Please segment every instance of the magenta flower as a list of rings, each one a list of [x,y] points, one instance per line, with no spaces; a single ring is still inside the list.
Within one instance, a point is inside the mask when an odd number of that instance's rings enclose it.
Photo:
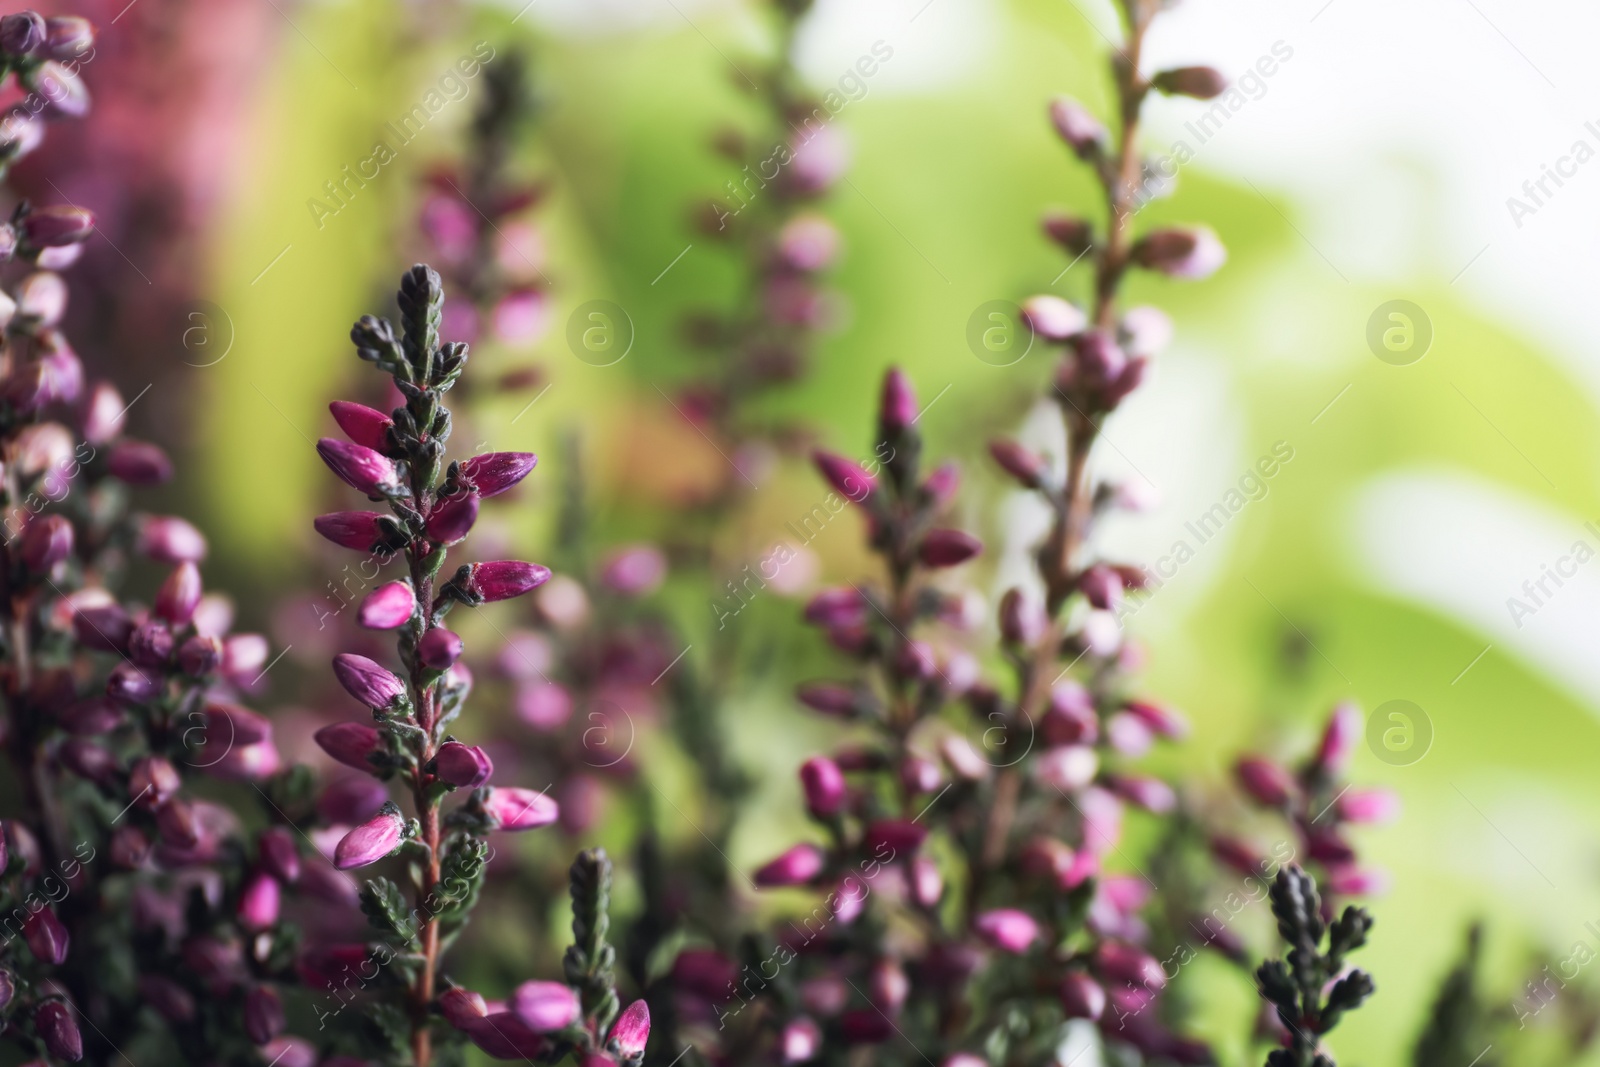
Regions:
[[[399,477],[394,463],[371,448],[330,438],[322,438],[316,446],[319,455],[332,472],[349,486],[369,496],[387,496],[399,489]]]
[[[937,529],[929,531],[923,539],[918,551],[920,561],[927,567],[951,567],[966,562],[981,553],[983,545],[979,539],[963,531],[951,529]]]
[[[475,524],[479,511],[480,495],[469,490],[442,498],[437,504],[427,518],[426,529],[429,537],[434,541],[445,544],[453,544],[465,538]]]
[[[247,1036],[257,1045],[265,1045],[282,1032],[286,1023],[284,1010],[278,994],[269,986],[253,986],[246,994],[242,1011]]]
[[[929,858],[918,856],[910,866],[910,884],[912,899],[923,908],[935,908],[944,894],[944,880],[937,864]]]
[[[809,884],[820,875],[826,866],[826,855],[818,846],[810,844],[798,844],[756,870],[751,881],[759,888],[774,888]]]
[[[332,513],[317,517],[313,524],[316,532],[335,544],[359,551],[368,551],[383,540],[383,533],[378,521],[384,517],[378,513],[365,511],[349,511]]]
[[[492,561],[473,565],[467,585],[468,592],[487,602],[509,599],[522,595],[543,584],[551,577],[549,569],[540,565],[517,561]]]
[[[203,587],[198,569],[193,562],[185,562],[178,565],[159,589],[155,598],[154,615],[180,628],[189,623],[203,595]]]
[[[559,816],[559,807],[556,801],[543,792],[524,788],[506,787],[491,787],[483,806],[501,831],[521,831],[539,828],[555,822]]]
[[[846,795],[846,785],[842,771],[836,762],[826,757],[818,756],[807,760],[801,766],[799,773],[808,809],[813,815],[825,819],[837,814],[843,806]]]
[[[613,1026],[607,1042],[607,1049],[625,1060],[637,1060],[643,1056],[650,1032],[650,1016],[648,1006],[643,999],[633,1002],[623,1011]]]
[[[22,221],[23,234],[28,244],[36,248],[55,247],[82,243],[94,232],[95,220],[93,213],[85,209],[66,205],[52,205],[32,210]]]
[[[272,722],[259,714],[237,705],[214,702],[207,705],[204,712],[206,743],[223,747],[234,744],[251,745],[270,740],[272,736]]]
[[[368,758],[379,751],[380,736],[375,728],[362,723],[350,722],[341,722],[319,729],[314,735],[314,740],[327,754],[342,764],[371,773],[375,768]]]
[[[797,699],[808,707],[823,714],[844,717],[854,716],[859,711],[860,699],[854,689],[838,684],[825,682],[803,683],[797,690]]]
[[[653,545],[634,545],[615,551],[601,567],[600,582],[609,589],[624,596],[639,597],[651,593],[661,585],[667,575],[667,561],[665,555]]]
[[[333,668],[339,681],[354,698],[369,708],[380,709],[389,707],[406,694],[406,687],[400,678],[369,658],[351,653],[342,653],[334,657]]]
[[[1400,812],[1400,797],[1390,789],[1375,788],[1371,789],[1348,789],[1336,801],[1336,810],[1341,820],[1357,823],[1387,823],[1397,818]]]
[[[465,461],[459,466],[462,480],[477,491],[478,495],[484,498],[496,496],[514,487],[534,469],[538,457],[532,453],[508,452],[494,452],[479,455]]]
[[[852,586],[824,590],[814,595],[805,607],[804,618],[810,623],[830,628],[859,626],[867,622],[870,606],[864,595]]]
[[[480,747],[466,745],[458,741],[450,740],[441,745],[434,759],[434,774],[442,780],[458,788],[474,788],[487,782],[493,774],[493,764],[486,752]]]
[[[392,419],[380,411],[357,403],[342,401],[332,401],[328,407],[341,430],[355,444],[381,453],[389,447],[388,432],[394,424]]]
[[[869,823],[865,830],[864,841],[865,847],[882,861],[886,862],[902,853],[912,853],[920,847],[927,835],[926,827],[919,823],[901,819],[880,819]],[[882,855],[886,849],[890,854],[889,858]]]
[[[298,846],[293,833],[287,827],[275,826],[263,830],[257,839],[257,848],[260,862],[263,869],[281,882],[292,884],[299,880],[302,864]]]
[[[50,1056],[70,1062],[81,1060],[83,1054],[81,1033],[69,1007],[62,1000],[52,999],[41,1004],[34,1013],[34,1025]]]
[[[146,756],[135,761],[129,771],[128,789],[135,802],[148,809],[160,808],[176,795],[182,783],[177,770],[169,760],[158,756]]]
[[[1187,736],[1189,729],[1188,721],[1176,710],[1153,702],[1136,700],[1127,702],[1125,710],[1143,722],[1153,731],[1163,737],[1176,740]]]
[[[47,32],[44,17],[33,10],[0,17],[0,49],[13,56],[23,57],[31,54],[45,42]]]
[[[1106,995],[1104,989],[1090,976],[1081,972],[1071,972],[1062,981],[1059,991],[1059,999],[1068,1018],[1081,1018],[1093,1021],[1101,1018],[1106,1006]]]
[[[33,956],[41,963],[59,967],[68,957],[70,941],[69,933],[48,905],[24,919],[22,926],[24,940]]]
[[[779,1050],[785,1064],[797,1064],[809,1061],[817,1056],[822,1047],[822,1032],[817,1023],[808,1017],[801,1016],[785,1024],[779,1038]]]
[[[863,503],[870,498],[877,487],[876,479],[856,463],[839,455],[818,450],[812,453],[813,461],[825,480],[839,493],[855,503]]]
[[[813,272],[825,269],[836,259],[840,249],[841,239],[837,229],[825,218],[819,215],[803,215],[792,218],[784,224],[777,237],[777,253],[782,262],[795,271]]]
[[[850,149],[846,137],[831,124],[816,125],[808,121],[803,130],[797,130],[790,143],[792,181],[802,193],[817,194],[824,192],[842,177],[849,164]]]
[[[131,662],[123,662],[114,667],[108,678],[106,692],[111,699],[126,705],[136,705],[146,703],[158,696],[163,690],[162,680],[158,671],[150,668],[141,668]]]
[[[1018,909],[1000,908],[980,913],[974,921],[974,929],[980,937],[994,948],[1013,954],[1022,954],[1041,938],[1041,928],[1033,917]]]
[[[1064,341],[1081,332],[1088,326],[1087,316],[1078,308],[1063,298],[1047,294],[1029,297],[1021,306],[1021,316],[1033,333],[1049,341]]]
[[[1136,264],[1174,277],[1186,279],[1204,279],[1217,271],[1227,260],[1226,250],[1214,232],[1208,228],[1198,227],[1190,229],[1166,229],[1153,231],[1137,242],[1130,252],[1130,259]]]
[[[279,882],[266,871],[258,871],[249,876],[241,889],[237,915],[240,925],[247,930],[257,931],[269,928],[277,922],[280,910],[281,895]]]
[[[174,472],[173,464],[164,451],[154,444],[124,438],[116,442],[111,448],[107,467],[113,476],[130,485],[139,486],[151,486],[165,483],[170,480]]]
[[[514,992],[509,1006],[518,1019],[531,1030],[541,1033],[547,1033],[563,1029],[577,1021],[582,1013],[581,1003],[575,990],[562,983],[547,981],[528,981],[517,987]]]
[[[154,561],[175,564],[185,562],[197,562],[206,558],[207,544],[203,535],[194,525],[181,518],[169,516],[163,517],[152,516],[145,519],[138,526],[138,552]]]
[[[1057,133],[1081,160],[1091,160],[1103,152],[1107,144],[1109,135],[1103,124],[1076,101],[1067,97],[1058,97],[1051,102],[1049,109],[1050,119]]]
[[[23,534],[20,544],[20,552],[23,563],[32,571],[39,573],[48,572],[71,555],[74,545],[74,530],[70,521],[62,515],[51,514],[39,518],[30,523]]]
[[[879,423],[884,434],[891,437],[900,433],[913,424],[918,414],[918,404],[914,390],[908,378],[898,367],[891,367],[885,377],[880,398]]]
[[[1235,765],[1235,776],[1246,793],[1258,802],[1269,807],[1282,807],[1296,791],[1294,780],[1288,771],[1272,761],[1262,757],[1246,756],[1240,758]]]
[[[411,585],[404,581],[394,581],[377,587],[365,597],[358,611],[358,622],[364,627],[377,630],[392,630],[404,625],[410,620],[416,609],[416,598]]]
[[[1316,766],[1324,775],[1337,776],[1343,772],[1362,732],[1362,719],[1359,711],[1353,704],[1345,703],[1335,707],[1323,734],[1316,757]]]
[[[372,864],[390,855],[399,849],[405,835],[405,822],[396,806],[387,803],[377,816],[352,830],[341,839],[335,849],[334,866],[339,870],[347,870]]]
[[[457,634],[443,628],[435,627],[427,632],[419,641],[417,647],[418,657],[424,665],[434,670],[446,670],[456,663],[463,651],[463,642]]]
[[[482,995],[458,985],[447,990],[439,996],[438,1001],[441,1013],[450,1024],[458,1029],[465,1029],[471,1023],[488,1015],[486,1002]]]
[[[54,16],[46,19],[46,39],[44,43],[45,54],[51,59],[66,61],[81,57],[92,48],[94,41],[94,31],[89,19],[78,16]]]
[[[548,1049],[549,1041],[545,1036],[527,1027],[513,1011],[500,1011],[491,1013],[481,1019],[469,1022],[463,1030],[476,1045],[494,1059],[538,1061]]]
[[[1154,957],[1137,947],[1123,942],[1109,940],[1101,943],[1095,954],[1096,965],[1103,975],[1114,982],[1135,986],[1142,986],[1152,991],[1161,989],[1166,983],[1167,977],[1161,965]]]

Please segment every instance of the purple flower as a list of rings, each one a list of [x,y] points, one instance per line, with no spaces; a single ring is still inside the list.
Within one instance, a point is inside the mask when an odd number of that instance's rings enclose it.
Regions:
[[[643,1056],[650,1032],[650,1015],[647,1003],[641,999],[633,1002],[623,1011],[613,1026],[607,1042],[607,1049],[627,1060],[637,1060]]]
[[[855,503],[863,503],[870,498],[877,486],[876,479],[857,464],[837,454],[817,450],[812,453],[813,461],[824,478],[836,491]]]
[[[646,544],[625,547],[612,553],[601,568],[600,581],[605,587],[624,596],[639,597],[649,594],[661,585],[667,575],[667,561],[665,555],[655,546]]]
[[[1226,249],[1213,231],[1203,226],[1189,229],[1166,229],[1153,231],[1137,242],[1129,252],[1131,261],[1141,266],[1175,277],[1187,279],[1202,279],[1210,276],[1227,261]]]
[[[280,1034],[285,1026],[285,1013],[279,996],[271,987],[258,985],[251,988],[245,995],[243,1009],[245,1032],[252,1042],[258,1045],[264,1045]]]
[[[1162,965],[1152,956],[1135,946],[1122,942],[1109,940],[1101,943],[1095,953],[1096,966],[1105,977],[1115,982],[1135,986],[1141,986],[1153,991],[1163,988],[1167,979]]]
[[[902,852],[913,852],[920,847],[927,834],[926,827],[910,820],[892,819],[879,819],[868,824],[864,836],[864,844],[880,861],[887,862]],[[892,855],[886,858],[880,854],[887,848]]]
[[[826,864],[826,855],[817,845],[801,844],[793,847],[757,870],[752,879],[757,887],[770,888],[803,885],[811,882],[821,874]]]
[[[396,805],[387,804],[377,816],[352,830],[341,839],[335,850],[334,865],[340,871],[366,866],[378,861],[398,850],[404,838],[405,823]]]
[[[551,573],[548,568],[536,564],[518,561],[492,561],[472,565],[467,587],[468,592],[487,602],[510,599],[526,593],[548,581]]]
[[[1108,134],[1104,125],[1075,100],[1067,97],[1056,97],[1049,106],[1050,119],[1057,133],[1079,158],[1085,160],[1093,159],[1103,152],[1108,141]]]
[[[891,438],[901,433],[913,424],[918,414],[917,398],[908,378],[898,367],[891,367],[885,377],[882,388],[879,412],[879,425],[884,437]]]
[[[1033,333],[1050,341],[1063,341],[1083,331],[1088,325],[1087,317],[1079,308],[1062,298],[1047,293],[1027,298],[1021,307],[1022,317]]]
[[[68,931],[59,920],[51,907],[46,906],[28,917],[22,924],[24,940],[30,951],[39,962],[58,967],[67,959],[70,942]]]
[[[394,581],[378,587],[366,596],[358,611],[358,622],[366,628],[378,630],[392,630],[406,624],[415,612],[416,604],[415,594],[410,584],[404,581]]]
[[[53,205],[33,210],[22,221],[23,234],[30,245],[39,248],[77,244],[86,240],[94,230],[95,220],[93,213],[85,209],[66,205]],[[57,70],[62,69],[52,64],[45,64]]]
[[[94,28],[87,18],[76,16],[56,16],[46,19],[46,39],[43,45],[49,58],[64,61],[79,58],[89,51],[94,42]]]
[[[357,403],[342,401],[330,402],[329,409],[339,427],[353,443],[374,451],[382,452],[389,447],[388,431],[394,426],[393,420],[380,411]]]
[[[80,1030],[72,1015],[72,1010],[62,1000],[52,999],[41,1004],[34,1013],[34,1023],[40,1038],[52,1057],[72,1062],[82,1059],[82,1042]]]
[[[394,463],[371,448],[330,438],[322,438],[316,446],[319,455],[332,472],[349,486],[369,496],[387,496],[399,489],[399,477]]]
[[[501,831],[521,831],[539,828],[555,822],[559,816],[559,806],[555,800],[542,791],[512,787],[491,787],[483,803],[484,809]]]
[[[547,1033],[563,1029],[577,1021],[583,1011],[576,991],[562,983],[547,981],[528,981],[517,987],[510,1001],[510,1009],[523,1024],[533,1031]]]
[[[825,682],[804,683],[797,688],[796,695],[799,701],[814,710],[827,715],[851,717],[858,713],[861,701],[855,690],[840,684]]]
[[[1001,467],[1025,488],[1035,489],[1040,487],[1048,470],[1043,458],[1014,441],[1007,439],[997,439],[989,443],[990,454]]]
[[[805,608],[804,617],[807,622],[830,628],[859,626],[867,622],[870,605],[864,595],[852,585],[823,590],[814,595]]]
[[[384,517],[378,513],[366,511],[348,511],[327,514],[317,517],[313,523],[314,529],[322,536],[335,544],[359,551],[369,551],[385,539],[379,520]]]
[[[32,74],[26,83],[44,97],[54,112],[73,118],[82,118],[90,112],[91,100],[87,87],[82,78],[71,68],[55,60],[45,60]],[[52,246],[62,246],[86,239],[93,227],[86,229],[80,224],[76,231],[67,223],[46,230],[46,236],[59,236],[56,231],[74,232],[83,234],[74,240],[56,239]],[[81,209],[68,209],[82,214],[92,223],[93,215]],[[35,240],[36,245],[52,243]],[[25,219],[24,232],[29,233]]]
[[[44,17],[32,10],[8,15],[0,19],[0,49],[13,56],[21,57],[30,55],[44,43],[47,33]]]
[[[129,637],[128,650],[130,658],[141,667],[163,668],[170,660],[175,644],[171,629],[161,622],[148,622],[135,627]]]
[[[984,546],[979,539],[963,531],[951,529],[936,529],[928,532],[923,539],[918,551],[920,561],[927,567],[951,567],[965,562],[980,554]]]
[[[1203,66],[1191,66],[1159,71],[1151,80],[1152,86],[1162,93],[1170,95],[1182,95],[1204,100],[1212,99],[1226,91],[1229,83],[1225,76],[1214,68]]]
[[[485,751],[479,746],[469,746],[458,741],[450,740],[441,745],[434,759],[434,774],[442,780],[458,788],[474,788],[487,782],[493,774],[493,763]]]
[[[427,632],[417,643],[417,655],[424,665],[435,670],[446,670],[456,663],[463,651],[463,643],[460,637],[451,631],[436,626]]]
[[[841,241],[838,231],[827,219],[819,215],[807,214],[794,217],[784,224],[777,236],[777,254],[781,261],[791,269],[803,272],[819,271],[830,265],[838,255]]]
[[[1286,804],[1295,790],[1294,780],[1287,770],[1266,758],[1254,756],[1244,756],[1239,759],[1234,768],[1236,778],[1246,793],[1258,802],[1269,807],[1280,807]]]
[[[1176,740],[1187,736],[1189,728],[1187,720],[1174,709],[1148,701],[1129,701],[1125,706],[1125,710],[1142,721],[1154,732],[1164,737]]]
[[[1336,802],[1336,812],[1341,820],[1356,823],[1386,823],[1398,817],[1400,810],[1400,798],[1393,790],[1376,788],[1372,789],[1350,789],[1343,793]]]
[[[1106,995],[1104,989],[1090,976],[1081,972],[1071,972],[1063,979],[1059,991],[1059,999],[1068,1018],[1098,1020],[1104,1012],[1106,1005]]]
[[[974,921],[974,928],[980,937],[994,948],[1013,954],[1020,954],[1027,951],[1042,935],[1038,922],[1025,912],[1015,909],[1001,908],[987,911],[978,915]]]
[[[334,657],[333,668],[339,681],[354,698],[369,708],[376,709],[387,708],[404,696],[406,689],[404,682],[396,675],[369,658],[351,653],[342,653]]]
[[[836,762],[824,756],[815,756],[803,763],[799,772],[808,810],[819,818],[828,818],[838,813],[842,807],[846,796],[846,785],[842,771]]]
[[[257,931],[269,928],[277,922],[280,911],[281,894],[279,882],[264,870],[249,875],[241,889],[237,912],[239,923],[246,930]]]
[[[806,1062],[816,1057],[821,1050],[822,1034],[816,1022],[804,1015],[792,1020],[785,1025],[779,1037],[779,1049],[785,1064],[796,1064]]]
[[[362,723],[352,722],[342,722],[323,727],[314,734],[314,740],[330,756],[342,764],[371,773],[375,769],[368,757],[379,750],[380,736],[375,728]]]
[[[108,461],[108,469],[113,476],[130,485],[139,486],[150,486],[162,484],[170,480],[174,472],[172,461],[160,447],[150,443],[125,438],[112,445]]]
[[[488,1015],[486,1002],[481,994],[456,985],[439,995],[438,1002],[441,1013],[450,1024],[458,1029],[464,1029],[469,1024]]]
[[[1359,710],[1353,704],[1345,703],[1335,707],[1325,728],[1315,760],[1315,765],[1322,774],[1333,776],[1341,774],[1347,765],[1356,743],[1362,733],[1362,722]]]
[[[203,535],[193,524],[179,517],[149,516],[141,522],[138,529],[138,552],[154,561],[172,564],[203,561],[207,552],[207,544]]]
[[[176,567],[157,592],[153,614],[177,627],[185,626],[190,622],[203,594],[203,587],[197,566],[192,562],[185,561]]]
[[[221,663],[223,654],[222,642],[215,637],[197,634],[185,640],[178,650],[178,663],[185,674],[195,678],[203,678],[215,672]]]
[[[181,786],[181,778],[171,762],[160,756],[146,756],[135,761],[129,771],[128,789],[133,801],[148,809],[155,809],[162,806],[175,796]]]
[[[207,743],[216,743],[221,748],[233,744],[252,745],[270,740],[272,736],[272,726],[270,720],[259,714],[237,705],[214,702],[205,707],[205,737]]]
[[[281,882],[292,884],[299,879],[302,867],[299,849],[293,833],[286,827],[274,826],[261,831],[257,843],[258,856],[263,869]]]
[[[531,472],[537,463],[537,456],[532,453],[510,452],[493,452],[475,456],[461,463],[459,470],[462,480],[476,490],[479,496],[486,498],[495,496],[512,488]]]
[[[528,1028],[513,1011],[500,1011],[468,1023],[464,1029],[475,1045],[494,1059],[539,1061],[548,1050],[549,1042],[544,1036]]]
[[[460,541],[466,537],[475,523],[479,512],[479,494],[466,490],[443,498],[437,502],[427,519],[426,528],[428,535],[432,540],[446,544],[452,544]]]
[[[161,675],[153,669],[143,669],[132,663],[124,661],[113,668],[108,678],[106,692],[111,699],[125,705],[137,705],[151,701],[163,691]]]
[[[21,539],[20,551],[23,562],[29,569],[37,573],[46,573],[71,555],[74,545],[74,532],[71,522],[62,515],[53,514],[38,518],[29,524]]]

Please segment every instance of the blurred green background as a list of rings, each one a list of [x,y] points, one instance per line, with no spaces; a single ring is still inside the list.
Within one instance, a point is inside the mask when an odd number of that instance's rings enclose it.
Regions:
[[[1503,604],[1568,547],[1599,512],[1592,393],[1548,344],[1516,333],[1423,256],[1405,271],[1340,270],[1313,241],[1284,167],[1317,167],[1305,152],[1249,181],[1218,172],[1203,153],[1140,222],[1207,222],[1230,248],[1228,266],[1204,284],[1135,278],[1130,297],[1170,311],[1178,334],[1150,389],[1109,427],[1100,468],[1152,484],[1161,507],[1114,524],[1103,548],[1150,562],[1280,440],[1294,459],[1132,619],[1149,652],[1148,688],[1194,718],[1194,737],[1168,767],[1217,791],[1237,751],[1303,752],[1333,702],[1415,701],[1432,727],[1425,755],[1359,751],[1352,780],[1395,787],[1406,804],[1399,823],[1361,835],[1362,852],[1393,875],[1366,960],[1381,992],[1338,1033],[1342,1064],[1401,1064],[1469,920],[1487,920],[1492,980],[1507,1007],[1531,972],[1567,957],[1600,914],[1600,738],[1591,644],[1597,587],[1583,574],[1519,629]],[[473,98],[453,105],[321,229],[306,204],[477,40],[529,51],[544,111],[518,162],[552,186],[539,217],[553,283],[553,327],[529,349],[485,348],[476,358],[493,369],[537,361],[551,388],[521,416],[528,396],[477,393],[468,411],[475,434],[494,448],[535,450],[544,459],[528,493],[502,519],[512,546],[535,560],[551,536],[562,434],[581,435],[601,544],[671,531],[665,484],[717,460],[660,399],[698,366],[678,329],[684,311],[733,299],[736,264],[691,225],[691,208],[736,176],[708,147],[715,129],[755,108],[732,67],[762,48],[761,22],[737,4],[651,7],[637,22],[607,8],[576,24],[526,11],[339,0],[290,8],[260,35],[259,71],[236,117],[245,129],[203,243],[204,295],[228,317],[234,346],[215,366],[192,367],[176,339],[158,372],[196,416],[187,435],[167,424],[140,427],[190,454],[175,492],[213,541],[212,576],[238,591],[257,623],[285,584],[320,585],[307,512],[335,500],[310,443],[332,428],[324,405],[361,375],[345,335],[357,314],[387,308],[395,278],[413,253],[419,175],[454,153]],[[891,362],[908,368],[931,407],[923,422],[932,452],[961,458],[968,477],[964,523],[993,546],[979,578],[995,598],[1001,569],[1020,554],[1014,504],[981,455],[987,438],[1022,426],[1047,365],[1038,356],[1001,369],[978,360],[964,341],[968,319],[983,302],[1049,291],[1080,299],[1085,282],[1037,232],[1044,207],[1094,211],[1092,185],[1049,132],[1043,104],[1066,91],[1105,111],[1105,13],[1055,0],[979,5],[986,36],[959,78],[893,85],[895,62],[928,69],[902,40],[884,78],[838,117],[855,148],[850,178],[824,206],[847,240],[834,281],[847,309],[804,380],[769,402],[839,449],[863,451],[878,379]],[[793,762],[822,735],[789,710],[786,690],[819,653],[781,602],[756,620],[795,631],[780,642],[809,656],[743,682],[736,748],[770,772],[746,822],[792,818]],[[566,350],[565,323],[576,306],[598,297],[622,304],[638,331],[631,353],[615,367],[592,368]],[[1423,307],[1433,335],[1426,357],[1403,367],[1379,361],[1366,340],[1374,309],[1398,297]],[[770,543],[816,497],[810,473],[796,467],[765,483],[742,518],[745,541]],[[826,577],[853,577],[865,562],[852,529],[816,541]],[[691,627],[707,627],[714,589],[674,582],[675,607]],[[910,36],[924,20],[970,17],[959,0],[894,11]],[[765,860],[773,831],[737,835],[736,864]],[[1156,102],[1173,137],[1191,104]],[[1211,1032],[1242,1034],[1238,998]],[[1219,1044],[1240,1062],[1238,1035]]]

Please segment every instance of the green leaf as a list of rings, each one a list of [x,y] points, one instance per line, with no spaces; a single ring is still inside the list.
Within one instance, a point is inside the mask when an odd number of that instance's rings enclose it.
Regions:
[[[398,946],[409,946],[415,942],[416,926],[412,921],[408,902],[398,886],[385,877],[367,880],[360,892],[360,906],[370,925],[390,942]]]

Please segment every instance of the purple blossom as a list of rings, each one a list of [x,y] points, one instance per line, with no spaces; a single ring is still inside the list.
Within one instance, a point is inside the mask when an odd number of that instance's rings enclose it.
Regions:
[[[399,476],[394,463],[371,448],[349,442],[323,437],[316,446],[319,455],[332,472],[349,486],[369,496],[387,496],[399,490]]]
[[[522,595],[544,584],[550,577],[549,569],[540,565],[517,561],[492,561],[473,565],[467,585],[468,592],[488,602],[510,599]]]
[[[480,495],[469,490],[445,497],[438,502],[428,517],[426,524],[427,533],[432,540],[445,544],[454,544],[465,538],[474,526],[479,512]]]
[[[826,864],[826,855],[819,847],[809,844],[800,844],[791,848],[776,858],[757,869],[751,880],[760,888],[770,888],[802,885],[810,883],[822,873]]]
[[[641,999],[633,1002],[623,1011],[613,1026],[607,1042],[608,1049],[627,1060],[635,1060],[643,1056],[650,1032],[650,1015],[647,1003]]]
[[[812,453],[813,461],[824,478],[836,491],[853,502],[860,504],[868,500],[877,488],[877,480],[859,465],[839,455],[818,450]]]
[[[510,1008],[521,1022],[535,1032],[548,1033],[563,1029],[577,1021],[581,1017],[582,1009],[576,990],[562,983],[547,981],[528,981],[517,987],[511,999]]]
[[[48,905],[24,919],[22,926],[24,940],[33,956],[41,963],[56,966],[65,962],[68,956],[70,941],[69,933]]]
[[[266,929],[276,924],[280,913],[281,891],[278,881],[270,874],[264,871],[258,871],[247,878],[241,889],[237,915],[240,925],[245,929],[255,931]]]
[[[369,658],[351,653],[342,653],[334,657],[333,668],[339,681],[355,699],[369,708],[384,709],[395,703],[406,694],[405,683],[395,674]]]
[[[410,620],[416,609],[416,598],[411,585],[404,581],[394,581],[377,587],[365,597],[358,611],[358,622],[364,627],[377,630],[392,630],[403,626]]]
[[[371,773],[375,768],[368,758],[379,751],[380,737],[376,729],[363,723],[341,722],[319,729],[314,735],[314,740],[327,754],[342,764]]]
[[[60,999],[50,999],[41,1004],[34,1013],[34,1025],[47,1050],[53,1057],[70,1062],[81,1060],[83,1054],[81,1033],[70,1008]]]
[[[483,807],[501,831],[520,831],[540,828],[556,821],[559,816],[559,806],[555,800],[542,791],[513,787],[491,787]]]
[[[398,850],[404,838],[405,822],[396,806],[389,804],[375,817],[347,833],[336,846],[333,865],[340,871],[366,866],[378,861]]]
[[[155,599],[154,612],[157,617],[163,619],[177,627],[189,624],[204,592],[198,568],[193,562],[183,562],[178,565],[159,589]]]
[[[418,641],[417,650],[418,657],[425,666],[434,670],[446,670],[456,663],[463,651],[463,643],[460,637],[451,631],[438,627],[431,629]]]
[[[493,764],[486,752],[480,747],[466,745],[458,741],[450,740],[441,745],[434,759],[434,774],[442,780],[459,788],[474,788],[488,782],[493,773]]]
[[[317,517],[313,524],[315,531],[334,544],[360,551],[369,551],[384,539],[379,520],[385,517],[378,513],[366,511],[348,511],[327,514]]]
[[[807,760],[802,765],[799,773],[808,809],[814,815],[820,818],[828,818],[838,813],[842,807],[846,796],[846,786],[843,774],[837,763],[826,757],[818,756]]]
[[[335,421],[352,443],[377,452],[384,452],[388,447],[388,433],[394,424],[392,419],[378,410],[356,403],[344,401],[332,401],[329,407]]]
[[[496,496],[512,488],[530,473],[537,463],[537,456],[532,453],[510,452],[493,452],[479,455],[465,461],[459,466],[462,480],[477,491],[478,495],[484,498]]]
[[[905,374],[897,367],[891,367],[885,376],[881,394],[879,412],[879,425],[884,435],[891,438],[901,433],[913,424],[918,414],[918,404],[914,389]]]

